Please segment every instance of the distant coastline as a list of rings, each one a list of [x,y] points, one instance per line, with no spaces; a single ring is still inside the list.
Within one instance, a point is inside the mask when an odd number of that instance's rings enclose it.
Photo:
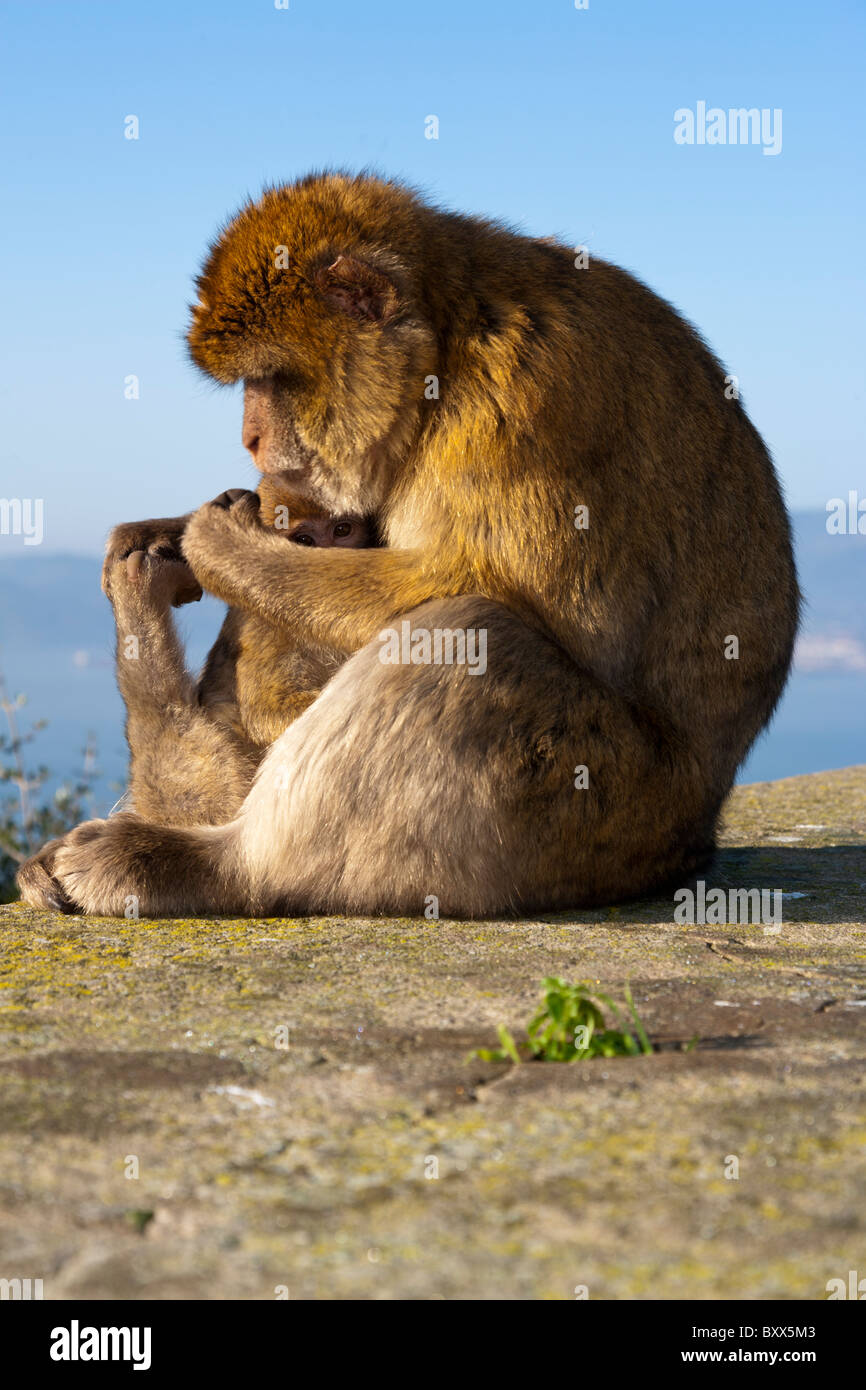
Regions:
[[[101,774],[96,791],[102,812],[109,810],[125,784],[126,758],[122,709],[113,677],[113,628],[110,609],[99,587],[100,556],[52,553],[41,547],[10,547],[0,538],[0,665],[11,693],[28,695],[21,722],[49,721],[28,751],[30,764],[49,766],[56,782],[76,775],[88,732],[96,736]],[[866,604],[866,534],[829,535],[824,511],[793,513],[800,583],[806,600],[791,679],[773,722],[757,742],[738,778],[738,782],[761,781],[866,762]],[[223,607],[213,599],[181,611],[180,626],[188,637],[191,665],[200,664],[219,627]]]

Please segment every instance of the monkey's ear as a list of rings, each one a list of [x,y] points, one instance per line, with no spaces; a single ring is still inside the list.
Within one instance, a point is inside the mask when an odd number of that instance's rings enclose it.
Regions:
[[[347,314],[363,322],[385,324],[394,314],[398,306],[398,295],[396,286],[386,274],[370,264],[351,255],[339,254],[333,263],[320,269],[315,276],[316,283],[326,299]]]

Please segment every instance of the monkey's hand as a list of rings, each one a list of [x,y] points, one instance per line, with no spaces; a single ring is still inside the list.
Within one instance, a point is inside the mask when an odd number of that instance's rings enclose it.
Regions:
[[[202,590],[189,565],[181,558],[168,558],[156,553],[134,550],[124,559],[120,559],[107,567],[107,591],[118,616],[127,614],[132,610],[166,612],[170,606],[176,607],[202,599]]]
[[[199,584],[210,593],[231,602],[229,595],[231,575],[239,567],[248,568],[250,546],[259,539],[267,545],[276,539],[259,522],[260,499],[256,493],[245,489],[229,489],[192,514],[183,535],[182,546],[183,553]],[[282,548],[281,538],[277,543]]]
[[[123,524],[114,528],[109,535],[102,573],[102,589],[111,598],[111,576],[118,562],[127,560],[135,552],[140,552],[182,565],[181,538],[189,516],[170,518],[152,519],[141,522]],[[201,599],[201,588],[193,581],[179,587],[175,606]]]

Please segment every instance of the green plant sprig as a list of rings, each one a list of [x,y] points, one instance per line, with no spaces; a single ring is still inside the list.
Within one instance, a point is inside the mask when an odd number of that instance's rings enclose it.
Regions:
[[[652,1055],[654,1049],[636,1010],[628,983],[623,991],[635,1033],[626,1026],[608,1027],[602,1008],[608,1009],[619,1025],[624,1019],[614,1000],[607,993],[592,989],[589,980],[572,985],[558,977],[547,977],[542,981],[543,1005],[528,1024],[526,1043],[517,1044],[506,1026],[500,1024],[497,1030],[501,1045],[499,1049],[478,1049],[470,1055],[483,1061],[492,1062],[535,1060],[569,1062],[604,1057]]]

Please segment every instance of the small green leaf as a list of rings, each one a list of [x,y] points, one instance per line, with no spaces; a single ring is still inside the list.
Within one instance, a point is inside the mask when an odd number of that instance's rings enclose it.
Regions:
[[[521,1060],[512,1036],[506,1026],[503,1024],[498,1027],[498,1035],[502,1044],[503,1049],[515,1064],[520,1064]]]

